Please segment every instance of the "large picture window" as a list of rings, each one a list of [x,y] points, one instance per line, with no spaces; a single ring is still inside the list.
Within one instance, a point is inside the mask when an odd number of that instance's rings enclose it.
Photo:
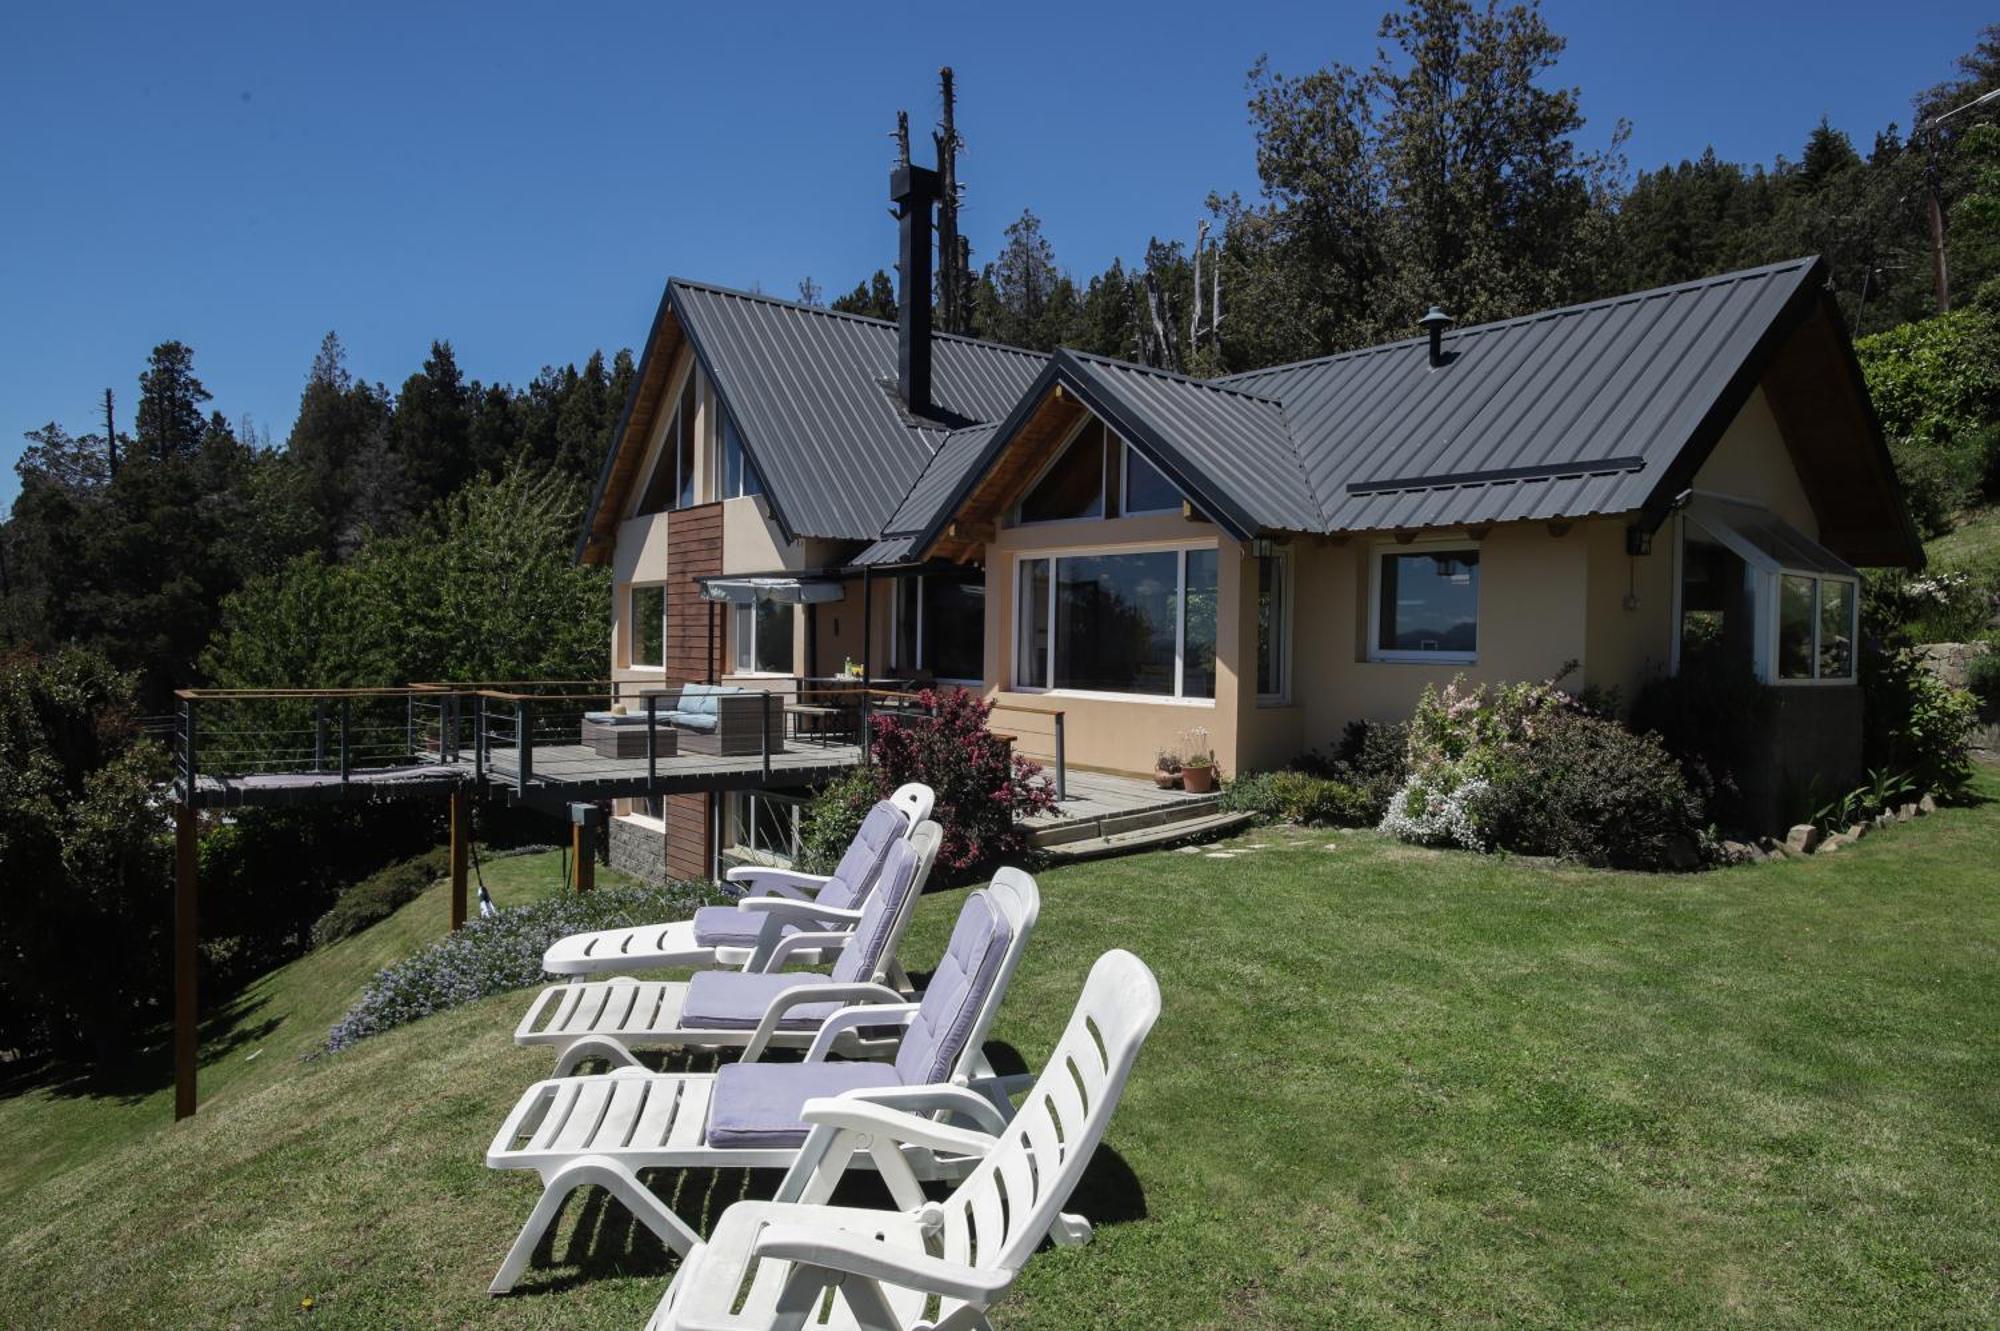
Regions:
[[[760,599],[756,603],[734,606],[734,669],[737,674],[791,674],[794,670],[794,606]]]
[[[1213,546],[1146,551],[1065,555],[1021,560],[1018,567],[1015,680],[1016,686],[1187,698],[1213,698],[1215,687],[1217,553]]]
[[[738,791],[728,794],[726,807],[725,845],[728,858],[741,862],[790,866],[801,854],[800,819],[804,803],[798,800],[761,792]]]
[[[979,572],[961,576],[929,574],[899,579],[894,605],[893,666],[900,671],[925,672],[943,680],[975,684],[983,677],[986,588],[984,574]]]
[[[1718,659],[1752,670],[1758,679],[1775,684],[1851,683],[1855,680],[1859,576],[1845,561],[1762,505],[1718,495],[1696,494],[1679,516],[1677,600],[1679,624],[1674,667],[1682,672]]]
[[[1469,662],[1476,659],[1480,553],[1475,547],[1457,546],[1377,551],[1375,558],[1371,659],[1384,660]]]
[[[664,665],[665,587],[658,585],[636,585],[629,588],[628,605],[629,664],[634,667],[660,667]]]

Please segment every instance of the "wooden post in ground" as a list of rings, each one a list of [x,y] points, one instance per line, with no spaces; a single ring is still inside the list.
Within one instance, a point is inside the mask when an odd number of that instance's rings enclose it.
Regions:
[[[449,926],[454,932],[464,925],[467,917],[468,865],[471,833],[469,793],[461,786],[451,794],[449,820],[449,866],[450,888]]]
[[[571,808],[572,820],[572,860],[574,868],[574,886],[577,893],[586,893],[594,889],[596,809],[594,805],[573,804]]]
[[[174,997],[173,1057],[175,1081],[175,1120],[191,1117],[197,1109],[198,983],[198,869],[197,812],[189,803],[175,803],[175,878],[173,940]]]

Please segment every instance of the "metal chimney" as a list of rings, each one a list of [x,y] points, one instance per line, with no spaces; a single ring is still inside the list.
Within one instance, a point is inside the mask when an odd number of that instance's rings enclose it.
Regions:
[[[932,399],[932,259],[933,211],[940,197],[939,177],[936,171],[904,163],[892,169],[891,194],[900,228],[898,320],[899,330],[898,391],[907,408],[918,416],[934,415]]]
[[[1447,361],[1442,348],[1442,335],[1453,322],[1452,317],[1434,304],[1417,322],[1429,332],[1429,362],[1432,368],[1442,367]]]

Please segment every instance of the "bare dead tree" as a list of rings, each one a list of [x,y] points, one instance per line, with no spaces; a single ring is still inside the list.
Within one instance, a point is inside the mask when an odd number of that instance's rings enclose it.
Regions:
[[[907,110],[898,110],[897,115],[897,125],[893,135],[897,144],[896,166],[907,167],[910,163],[909,119]]]
[[[955,84],[953,68],[945,66],[939,72],[942,106],[941,123],[933,135],[940,179],[940,199],[937,238],[939,250],[939,321],[943,331],[955,333],[966,332],[964,320],[964,268],[968,255],[959,233],[960,188],[956,170],[958,152],[962,142],[955,125]]]
[[[1143,277],[1148,312],[1156,345],[1156,354],[1147,358],[1147,364],[1177,373],[1181,372],[1181,363],[1177,348],[1168,332],[1169,320],[1165,299],[1154,273],[1148,268]]]
[[[119,459],[113,407],[114,401],[113,390],[107,386],[103,393],[108,475],[114,480],[119,470]]]
[[[1201,345],[1203,334],[1203,296],[1202,267],[1209,223],[1205,218],[1198,221],[1192,259],[1192,304],[1189,328],[1189,347],[1191,353]]]

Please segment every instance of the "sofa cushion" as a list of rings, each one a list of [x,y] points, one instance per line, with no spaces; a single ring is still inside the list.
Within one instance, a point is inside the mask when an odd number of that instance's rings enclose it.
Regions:
[[[712,685],[698,682],[683,685],[677,705],[677,711],[698,715],[716,716],[718,712],[717,697],[726,694],[737,694],[745,691],[736,686]]]
[[[809,1129],[800,1118],[805,1101],[854,1089],[890,1087],[900,1084],[893,1066],[884,1063],[859,1061],[802,1063],[733,1063],[720,1068],[713,1089],[706,1139],[709,1146],[728,1148],[780,1148],[802,1146]]]
[[[703,713],[676,710],[665,715],[677,729],[705,732],[714,732],[717,728],[719,719],[713,712]]]

